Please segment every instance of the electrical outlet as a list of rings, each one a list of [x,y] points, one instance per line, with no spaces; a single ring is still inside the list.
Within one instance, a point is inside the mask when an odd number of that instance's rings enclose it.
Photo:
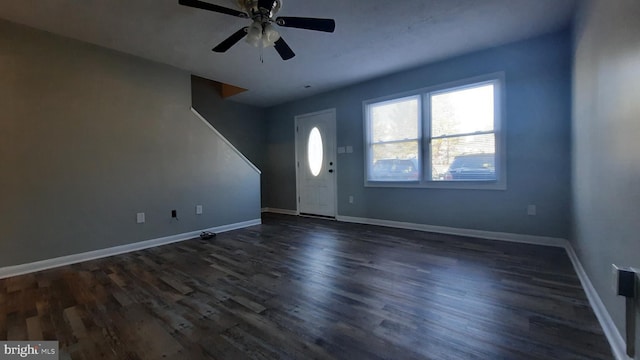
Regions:
[[[143,212],[136,214],[136,222],[139,224],[145,223],[145,213]]]
[[[350,195],[352,196],[349,196],[348,200],[350,204],[353,204],[354,202],[354,196]]]
[[[201,215],[203,212],[203,206],[201,205],[196,205],[196,215]]]

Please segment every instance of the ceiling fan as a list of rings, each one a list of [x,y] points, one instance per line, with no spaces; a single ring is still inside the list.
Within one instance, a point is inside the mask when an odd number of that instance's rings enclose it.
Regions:
[[[236,32],[212,49],[215,52],[224,53],[246,36],[247,42],[257,47],[264,47],[273,46],[284,61],[293,58],[295,54],[277,31],[274,25],[333,33],[335,29],[335,21],[331,19],[300,17],[278,17],[274,19],[275,14],[281,9],[282,0],[238,0],[238,4],[241,10],[232,9],[197,0],[179,0],[180,5],[202,9],[253,20],[251,25],[244,27]]]

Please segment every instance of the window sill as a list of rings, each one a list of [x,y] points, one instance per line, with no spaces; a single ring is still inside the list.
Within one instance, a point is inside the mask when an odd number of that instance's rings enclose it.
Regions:
[[[507,189],[505,181],[440,181],[418,182],[402,182],[380,181],[365,181],[365,187],[399,188],[410,188],[433,189],[444,189],[467,190],[494,190],[503,191]]]

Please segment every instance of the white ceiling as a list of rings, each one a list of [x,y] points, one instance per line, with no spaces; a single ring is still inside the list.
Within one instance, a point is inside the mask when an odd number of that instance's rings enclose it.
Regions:
[[[285,0],[278,15],[331,18],[336,20],[336,32],[328,33],[281,27],[279,32],[298,56],[286,62],[281,60],[273,48],[264,49],[262,64],[259,50],[242,41],[223,54],[211,52],[212,48],[241,27],[248,25],[249,20],[178,5],[178,0],[60,0],[10,1],[0,1],[0,18],[174,66],[206,78],[249,89],[232,99],[240,102],[262,106],[272,105],[336,88],[471,51],[502,44],[561,29],[570,23],[578,0]],[[235,0],[205,0],[215,4],[237,9]]]

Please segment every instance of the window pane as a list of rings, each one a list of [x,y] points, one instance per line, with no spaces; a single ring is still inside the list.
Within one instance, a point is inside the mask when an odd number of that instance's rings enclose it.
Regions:
[[[479,131],[492,131],[494,128],[494,84],[489,84],[477,87],[451,91],[441,93],[431,96],[432,126],[432,136],[437,137],[446,135],[467,134]]]
[[[322,167],[323,157],[323,143],[322,138],[320,132],[316,126],[311,131],[309,135],[307,147],[309,168],[313,176],[318,176],[320,172]]]
[[[416,141],[387,144],[374,144],[372,147],[372,161],[369,165],[369,180],[380,181],[415,181],[419,180],[418,142]]]
[[[418,129],[419,97],[412,97],[369,105],[370,115],[371,143],[374,143],[397,140],[414,139],[418,139]]]
[[[455,137],[439,139],[434,139],[431,146],[432,162],[432,180],[441,180],[456,181],[460,180],[473,181],[488,181],[497,180],[495,165],[495,134],[488,134],[484,135],[476,135]]]

